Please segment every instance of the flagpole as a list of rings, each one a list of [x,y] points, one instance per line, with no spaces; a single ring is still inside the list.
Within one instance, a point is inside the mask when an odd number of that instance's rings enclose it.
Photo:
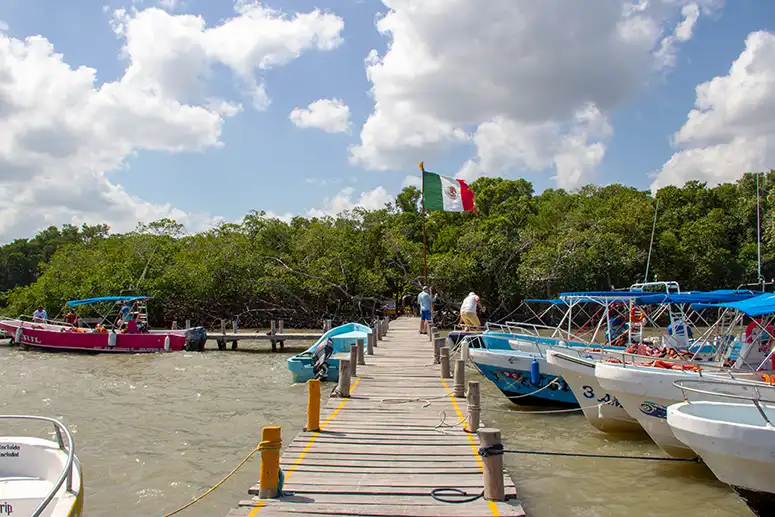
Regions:
[[[424,251],[424,284],[427,285],[427,240],[425,226],[425,200],[424,193],[425,195],[424,187],[425,171],[423,162],[420,162],[419,165],[421,172],[422,180],[421,178],[422,186],[422,205],[421,220],[423,237]]]

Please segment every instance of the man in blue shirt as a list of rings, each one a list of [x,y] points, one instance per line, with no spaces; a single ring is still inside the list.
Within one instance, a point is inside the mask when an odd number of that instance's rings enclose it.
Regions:
[[[431,299],[428,286],[424,286],[421,293],[418,296],[418,304],[420,309],[421,321],[419,333],[423,334],[427,334],[428,330],[428,323],[431,319]]]

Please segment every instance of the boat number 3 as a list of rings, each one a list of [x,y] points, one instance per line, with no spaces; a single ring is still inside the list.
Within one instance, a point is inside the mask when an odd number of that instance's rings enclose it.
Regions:
[[[592,387],[588,385],[585,385],[582,387],[583,391],[583,396],[588,399],[596,398],[596,401],[600,403],[609,404],[620,408],[622,407],[616,398],[607,393],[603,397],[597,398]]]

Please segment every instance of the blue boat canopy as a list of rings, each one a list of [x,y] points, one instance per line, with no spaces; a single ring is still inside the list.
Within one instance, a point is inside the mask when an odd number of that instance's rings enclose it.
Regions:
[[[648,294],[639,298],[635,302],[636,305],[644,305],[670,303],[675,304],[709,304],[742,301],[764,294],[760,291],[721,289],[707,292],[701,291],[686,292],[666,294]]]
[[[693,304],[692,307],[702,308],[711,307],[719,307],[735,309],[751,317],[756,317],[775,313],[775,293],[765,293],[744,300],[722,303],[701,303]]]
[[[529,303],[547,303],[555,305],[566,305],[566,302],[564,300],[556,299],[525,299],[524,302]]]
[[[125,301],[144,300],[152,298],[148,296],[106,296],[104,297],[99,297],[77,300],[71,300],[66,302],[68,306],[72,307],[77,306],[91,304],[101,302],[112,302]]]

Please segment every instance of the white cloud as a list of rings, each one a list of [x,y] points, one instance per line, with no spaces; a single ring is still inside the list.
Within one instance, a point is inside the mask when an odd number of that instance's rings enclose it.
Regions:
[[[614,109],[634,97],[645,85],[660,61],[656,54],[666,29],[672,32],[677,23],[679,37],[688,38],[694,25],[693,7],[685,9],[682,22],[676,19],[686,5],[701,6],[701,12],[710,12],[717,4],[712,0],[644,0],[639,3],[601,0],[591,10],[586,2],[571,0],[491,0],[484,10],[479,0],[382,0],[390,10],[376,22],[380,32],[389,38],[388,52],[381,56],[373,50],[365,61],[375,103],[374,110],[362,128],[359,144],[351,148],[351,160],[372,169],[398,169],[423,160],[430,160],[433,154],[472,139],[477,146],[477,158],[464,166],[461,175],[491,174],[485,163],[497,164],[500,170],[554,168],[558,183],[571,185],[584,182],[604,156],[606,139],[612,134],[605,117]],[[606,131],[590,131],[584,112],[592,112]],[[484,137],[497,135],[503,148]]]
[[[675,27],[674,32],[661,40],[660,47],[655,54],[657,58],[657,66],[665,68],[675,66],[677,57],[677,43],[688,41],[692,37],[694,28],[700,16],[700,7],[695,2],[684,6],[681,13],[683,17],[682,21]]]
[[[382,186],[379,186],[374,189],[362,192],[358,195],[357,199],[352,199],[356,189],[351,187],[347,187],[333,197],[325,199],[322,207],[309,210],[306,217],[316,217],[335,216],[345,211],[349,211],[356,207],[361,207],[368,210],[376,210],[385,208],[386,203],[393,201],[394,197]]]
[[[419,175],[407,175],[404,179],[402,183],[402,188],[405,188],[409,186],[413,186],[417,188],[422,188],[422,177]]]
[[[9,27],[9,25],[4,21],[0,19],[0,32],[3,32],[8,31]]]
[[[295,126],[302,128],[316,128],[321,129],[329,133],[344,133],[349,132],[350,120],[350,108],[339,99],[321,99],[313,102],[306,108],[296,108],[292,110],[289,117]]]
[[[652,190],[669,184],[681,185],[690,180],[702,180],[713,184],[736,180],[743,172],[768,170],[775,167],[775,33],[761,31],[748,34],[744,50],[731,66],[727,75],[719,76],[697,86],[695,108],[689,113],[686,123],[673,135],[673,143],[679,149],[656,175]]]
[[[97,86],[95,69],[82,66],[74,70],[44,37],[35,35],[22,41],[0,33],[0,147],[0,241],[28,235],[50,224],[109,222],[117,231],[133,228],[138,220],[146,221],[162,217],[175,217],[192,231],[218,221],[207,214],[188,214],[166,204],[152,204],[128,193],[109,173],[126,167],[124,159],[140,151],[195,152],[221,145],[219,139],[224,119],[241,111],[241,103],[209,97],[207,88],[212,65],[220,63],[232,69],[245,89],[263,89],[263,81],[253,76],[256,72],[284,65],[310,49],[329,50],[341,43],[342,19],[317,11],[288,16],[255,3],[240,2],[235,16],[207,29],[201,16],[172,15],[155,7],[130,13],[119,9],[113,16],[114,31],[124,42],[123,53],[128,64],[122,78]]]
[[[538,124],[523,124],[501,117],[480,125],[474,136],[478,158],[466,162],[458,175],[470,182],[484,175],[502,174],[512,167],[536,171],[554,168],[556,172],[554,179],[560,188],[574,188],[587,181],[604,157],[605,145],[600,141],[610,137],[612,130],[607,120],[595,105],[588,105],[577,112],[572,121],[566,123],[546,122]]]

